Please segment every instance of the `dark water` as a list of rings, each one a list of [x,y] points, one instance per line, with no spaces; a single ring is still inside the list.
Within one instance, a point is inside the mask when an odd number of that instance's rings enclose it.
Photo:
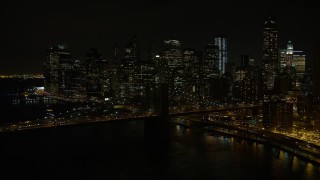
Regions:
[[[30,121],[34,121],[38,119],[44,121],[46,117],[50,117],[47,110],[50,109],[50,114],[54,114],[56,118],[57,117],[69,117],[67,116],[78,114],[80,111],[73,111],[74,107],[76,109],[80,107],[86,107],[86,105],[92,105],[89,103],[83,103],[63,102],[52,98],[46,102],[43,102],[31,104],[13,104],[11,103],[14,98],[12,97],[7,98],[8,102],[3,104],[3,98],[0,97],[0,125],[3,123],[12,123]],[[83,116],[84,112],[85,111],[81,111]],[[86,113],[89,115],[94,113]],[[42,101],[44,97],[41,97]],[[105,107],[107,106],[102,106]]]
[[[42,78],[25,79],[21,78],[0,78],[0,95],[2,95],[14,93],[21,93],[25,91],[30,88],[37,87],[43,87],[44,85],[44,79]]]
[[[230,137],[224,137],[218,134],[198,128],[186,128],[176,125],[170,125],[170,142],[163,144],[145,143],[143,121],[136,122],[113,122],[104,124],[29,131],[17,133],[0,134],[1,150],[1,176],[5,179],[15,179],[20,176],[24,179],[38,177],[42,179],[319,179],[320,172],[318,167],[298,159],[285,152],[277,150],[271,146],[259,144]]]

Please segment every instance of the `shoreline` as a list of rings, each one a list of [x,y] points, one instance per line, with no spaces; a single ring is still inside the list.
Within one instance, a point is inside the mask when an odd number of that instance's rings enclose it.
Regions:
[[[211,122],[191,121],[190,120],[191,124],[186,124],[184,123],[171,121],[169,124],[173,124],[180,125],[187,127],[198,127],[203,128],[207,130],[212,131],[226,135],[252,141],[263,144],[268,144],[289,153],[298,158],[311,163],[315,165],[320,166],[320,151],[319,154],[310,151],[306,149],[299,148],[296,144],[292,143],[285,142],[285,137],[276,137],[276,134],[269,134],[268,136],[264,136],[255,132],[253,132],[249,129],[245,130],[240,128],[229,125],[216,122]],[[93,123],[95,124],[102,123],[119,122],[116,120],[112,120],[108,121],[97,121],[77,122],[73,124],[67,124],[55,126],[35,128],[28,128],[19,130],[11,131],[13,130],[8,131],[4,131],[0,133],[1,134],[8,134],[15,132],[23,132],[33,130],[53,129],[74,126],[84,126],[89,125]],[[127,121],[142,121],[146,119],[138,117],[133,119],[127,119]],[[307,143],[307,142],[300,140],[298,141],[302,142]],[[148,117],[151,118],[157,118],[155,117]]]
[[[204,129],[208,131],[212,131],[218,133],[232,137],[239,138],[251,141],[262,144],[267,144],[275,147],[290,154],[294,157],[295,156],[300,159],[306,162],[320,167],[320,155],[319,157],[315,157],[315,156],[311,151],[303,150],[297,147],[292,146],[288,144],[279,144],[282,142],[277,142],[270,137],[260,137],[256,134],[249,131],[241,130],[244,132],[238,133],[234,133],[234,130],[235,131],[233,126],[226,125],[213,127],[213,124],[200,122],[200,126],[198,125],[189,125],[182,123],[174,122],[171,124],[181,125],[187,127],[199,127]]]

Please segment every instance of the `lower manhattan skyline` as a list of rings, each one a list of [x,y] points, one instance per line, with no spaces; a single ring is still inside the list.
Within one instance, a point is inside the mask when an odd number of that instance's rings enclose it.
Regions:
[[[33,1],[26,3],[3,2],[1,6],[5,7],[1,14],[3,22],[3,52],[0,56],[0,70],[2,74],[43,73],[43,63],[45,59],[47,47],[58,44],[66,44],[75,59],[84,61],[86,52],[91,48],[98,48],[106,60],[111,60],[113,46],[115,42],[119,44],[120,51],[135,35],[139,38],[141,46],[140,53],[144,55],[150,42],[154,44],[156,53],[160,53],[163,47],[163,41],[175,35],[180,41],[183,48],[193,48],[202,52],[207,44],[212,43],[215,35],[226,35],[228,40],[229,61],[240,65],[241,55],[248,54],[256,60],[256,65],[261,65],[262,59],[263,33],[263,23],[265,18],[270,15],[276,18],[279,35],[279,48],[285,48],[288,41],[292,41],[295,50],[303,50],[307,56],[307,65],[312,61],[315,42],[319,39],[317,22],[313,3],[300,3],[285,1],[278,2],[232,1],[217,2],[213,5],[203,2],[195,3],[191,1],[183,2],[172,2],[168,3],[160,2],[139,3],[130,1],[118,3],[112,2],[99,3],[93,1],[89,3],[57,2],[50,4],[40,4]]]
[[[207,2],[197,1],[159,1],[139,2],[131,0],[98,2],[62,1],[39,2],[31,0],[23,2],[8,1],[0,2],[1,31],[0,76],[0,150],[2,167],[1,176],[10,179],[33,179],[37,177],[44,179],[148,179],[156,180],[171,179],[301,179],[312,180],[320,177],[320,32],[316,2],[275,1],[229,0]]]

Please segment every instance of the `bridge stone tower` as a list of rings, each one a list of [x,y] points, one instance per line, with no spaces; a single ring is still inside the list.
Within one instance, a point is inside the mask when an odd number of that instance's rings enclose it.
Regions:
[[[158,113],[159,115],[158,117],[152,118],[145,120],[144,125],[144,135],[145,139],[148,143],[152,143],[159,144],[167,143],[169,139],[169,111],[168,90],[168,84],[166,83],[156,83],[153,87],[153,100],[152,98],[154,112]]]

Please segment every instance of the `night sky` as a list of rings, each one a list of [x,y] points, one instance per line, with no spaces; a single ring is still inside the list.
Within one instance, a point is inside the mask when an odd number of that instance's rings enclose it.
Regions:
[[[131,0],[117,1],[110,0],[103,2],[96,2],[91,0],[86,3],[78,1],[51,1],[41,2],[29,0],[22,2],[11,1],[5,2],[0,2],[1,7],[1,35],[2,53],[0,53],[0,74],[42,73],[42,68],[46,49],[52,45],[66,43],[76,59],[84,60],[85,54],[89,48],[96,47],[103,53],[105,58],[110,59],[113,45],[117,41],[121,48],[137,34],[142,44],[141,50],[146,51],[148,45],[151,40],[160,50],[163,40],[175,35],[182,43],[184,48],[190,47],[202,51],[207,43],[213,42],[213,35],[224,34],[229,38],[230,61],[238,63],[242,54],[249,54],[255,58],[259,65],[262,55],[262,35],[264,18],[270,15],[276,17],[278,23],[280,47],[285,47],[287,40],[293,41],[295,50],[304,50],[308,56],[307,61],[311,61],[314,43],[320,39],[320,32],[316,1],[302,1],[298,3],[293,1],[256,1],[245,0],[241,1],[231,0],[203,2],[198,0],[194,1],[168,2],[160,1],[139,2]]]

